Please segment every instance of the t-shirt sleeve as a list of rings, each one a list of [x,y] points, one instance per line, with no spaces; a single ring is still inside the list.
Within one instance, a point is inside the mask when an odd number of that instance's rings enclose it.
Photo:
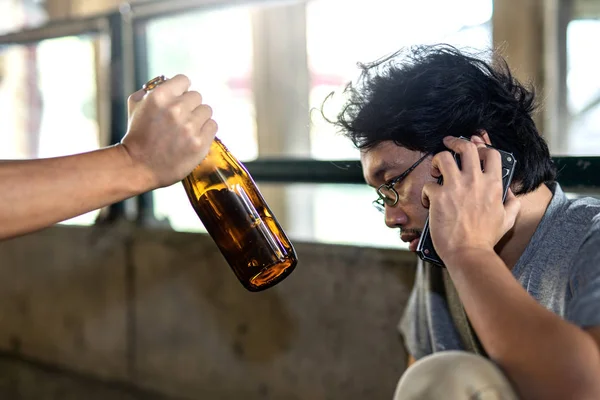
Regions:
[[[415,283],[402,317],[398,326],[400,333],[403,338],[406,349],[415,359],[419,359],[427,355],[432,353],[431,345],[427,331],[425,319],[427,317],[420,311],[424,310],[424,305],[422,302],[423,291],[422,287],[423,273],[423,264],[419,261],[415,278]]]
[[[600,215],[598,215],[592,220],[592,225],[580,247],[570,279],[570,286],[572,297],[568,305],[566,312],[566,319],[575,324],[583,328],[595,326],[600,326]]]

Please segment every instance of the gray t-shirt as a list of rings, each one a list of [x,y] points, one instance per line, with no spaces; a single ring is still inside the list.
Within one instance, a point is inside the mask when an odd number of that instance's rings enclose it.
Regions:
[[[568,199],[558,183],[547,184],[554,196],[530,242],[512,271],[513,275],[528,293],[547,309],[578,326],[585,327],[600,325],[600,200],[592,198]],[[399,327],[409,352],[417,359],[438,351],[451,350],[477,351],[477,344],[457,326],[464,326],[457,316],[454,288],[445,269],[419,261],[414,287]]]

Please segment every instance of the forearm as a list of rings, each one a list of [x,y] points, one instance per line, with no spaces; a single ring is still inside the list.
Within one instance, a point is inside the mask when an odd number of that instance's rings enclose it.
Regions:
[[[471,250],[446,261],[446,265],[473,326],[490,357],[500,364],[517,387],[524,399],[583,398],[594,398],[599,395],[597,379],[600,374],[600,360],[597,347],[591,337],[581,329],[565,321],[540,305],[529,295],[513,277],[500,258],[493,251]],[[576,397],[585,392],[588,397]]]
[[[150,189],[152,184],[143,170],[133,164],[121,144],[92,152],[62,157],[32,160],[0,161],[0,240],[34,231],[64,220],[105,206],[143,192]]]

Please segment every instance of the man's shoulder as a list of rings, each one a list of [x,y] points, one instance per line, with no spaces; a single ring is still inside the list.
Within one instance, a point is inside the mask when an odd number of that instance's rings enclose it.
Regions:
[[[598,225],[598,221],[600,221],[600,198],[585,196],[576,197],[572,196],[566,203],[565,207],[562,210],[563,217],[566,222],[583,224],[590,227]]]
[[[578,246],[583,238],[591,230],[596,230],[600,229],[597,221],[600,214],[600,198],[596,198],[588,196],[579,196],[565,193],[557,182],[547,184],[553,195],[552,199],[546,210],[544,217],[538,229],[538,239],[543,238],[545,239],[537,245],[561,245],[572,249]]]
[[[554,196],[548,208],[544,219],[538,228],[539,230],[532,240],[533,246],[529,246],[529,254],[535,254],[534,258],[527,258],[529,264],[539,262],[547,263],[550,256],[555,267],[550,274],[550,269],[544,268],[537,269],[558,278],[566,276],[566,270],[573,271],[579,269],[574,266],[579,261],[587,259],[592,255],[588,251],[582,252],[582,246],[592,237],[596,241],[600,236],[600,199],[587,196],[577,196],[565,194],[557,183],[549,186]]]
[[[575,232],[579,231],[580,239],[576,251],[576,265],[571,272],[578,274],[583,271],[587,271],[586,276],[590,269],[596,272],[600,270],[598,263],[600,259],[600,253],[598,250],[600,247],[600,199],[588,197],[583,197],[571,201],[566,212],[566,217],[569,224],[569,231]]]

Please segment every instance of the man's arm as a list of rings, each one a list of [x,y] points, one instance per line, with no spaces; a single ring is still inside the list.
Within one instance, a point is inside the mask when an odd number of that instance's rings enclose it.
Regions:
[[[599,347],[590,334],[547,310],[535,301],[514,278],[502,260],[492,251],[473,249],[444,259],[446,265],[473,326],[489,356],[501,366],[524,399],[587,399],[600,398],[600,358]]]
[[[47,159],[14,161],[4,161],[0,163],[0,240],[34,231],[61,221],[133,196],[151,188],[151,178],[131,160],[122,144],[96,151],[77,155]]]
[[[484,148],[478,150],[475,144],[454,138],[443,140],[447,147],[460,154],[462,167],[460,171],[449,152],[442,152],[432,159],[433,173],[444,175],[444,185],[426,184],[423,191],[423,203],[429,206],[430,226],[435,247],[446,266],[472,324],[488,354],[498,363],[513,382],[523,399],[600,399],[600,351],[593,335],[547,310],[535,301],[514,278],[502,259],[495,253],[494,246],[513,225],[519,210],[519,202],[510,190],[504,205],[502,201],[501,163],[498,152]],[[480,158],[484,163],[486,169],[482,171]]]
[[[0,162],[0,240],[30,232],[156,188],[170,185],[182,179],[206,156],[217,129],[210,107],[203,105],[200,93],[188,91],[190,83],[187,77],[179,74],[147,94],[142,91],[134,93],[129,100],[129,129],[122,143],[96,151],[69,156],[45,159]]]

